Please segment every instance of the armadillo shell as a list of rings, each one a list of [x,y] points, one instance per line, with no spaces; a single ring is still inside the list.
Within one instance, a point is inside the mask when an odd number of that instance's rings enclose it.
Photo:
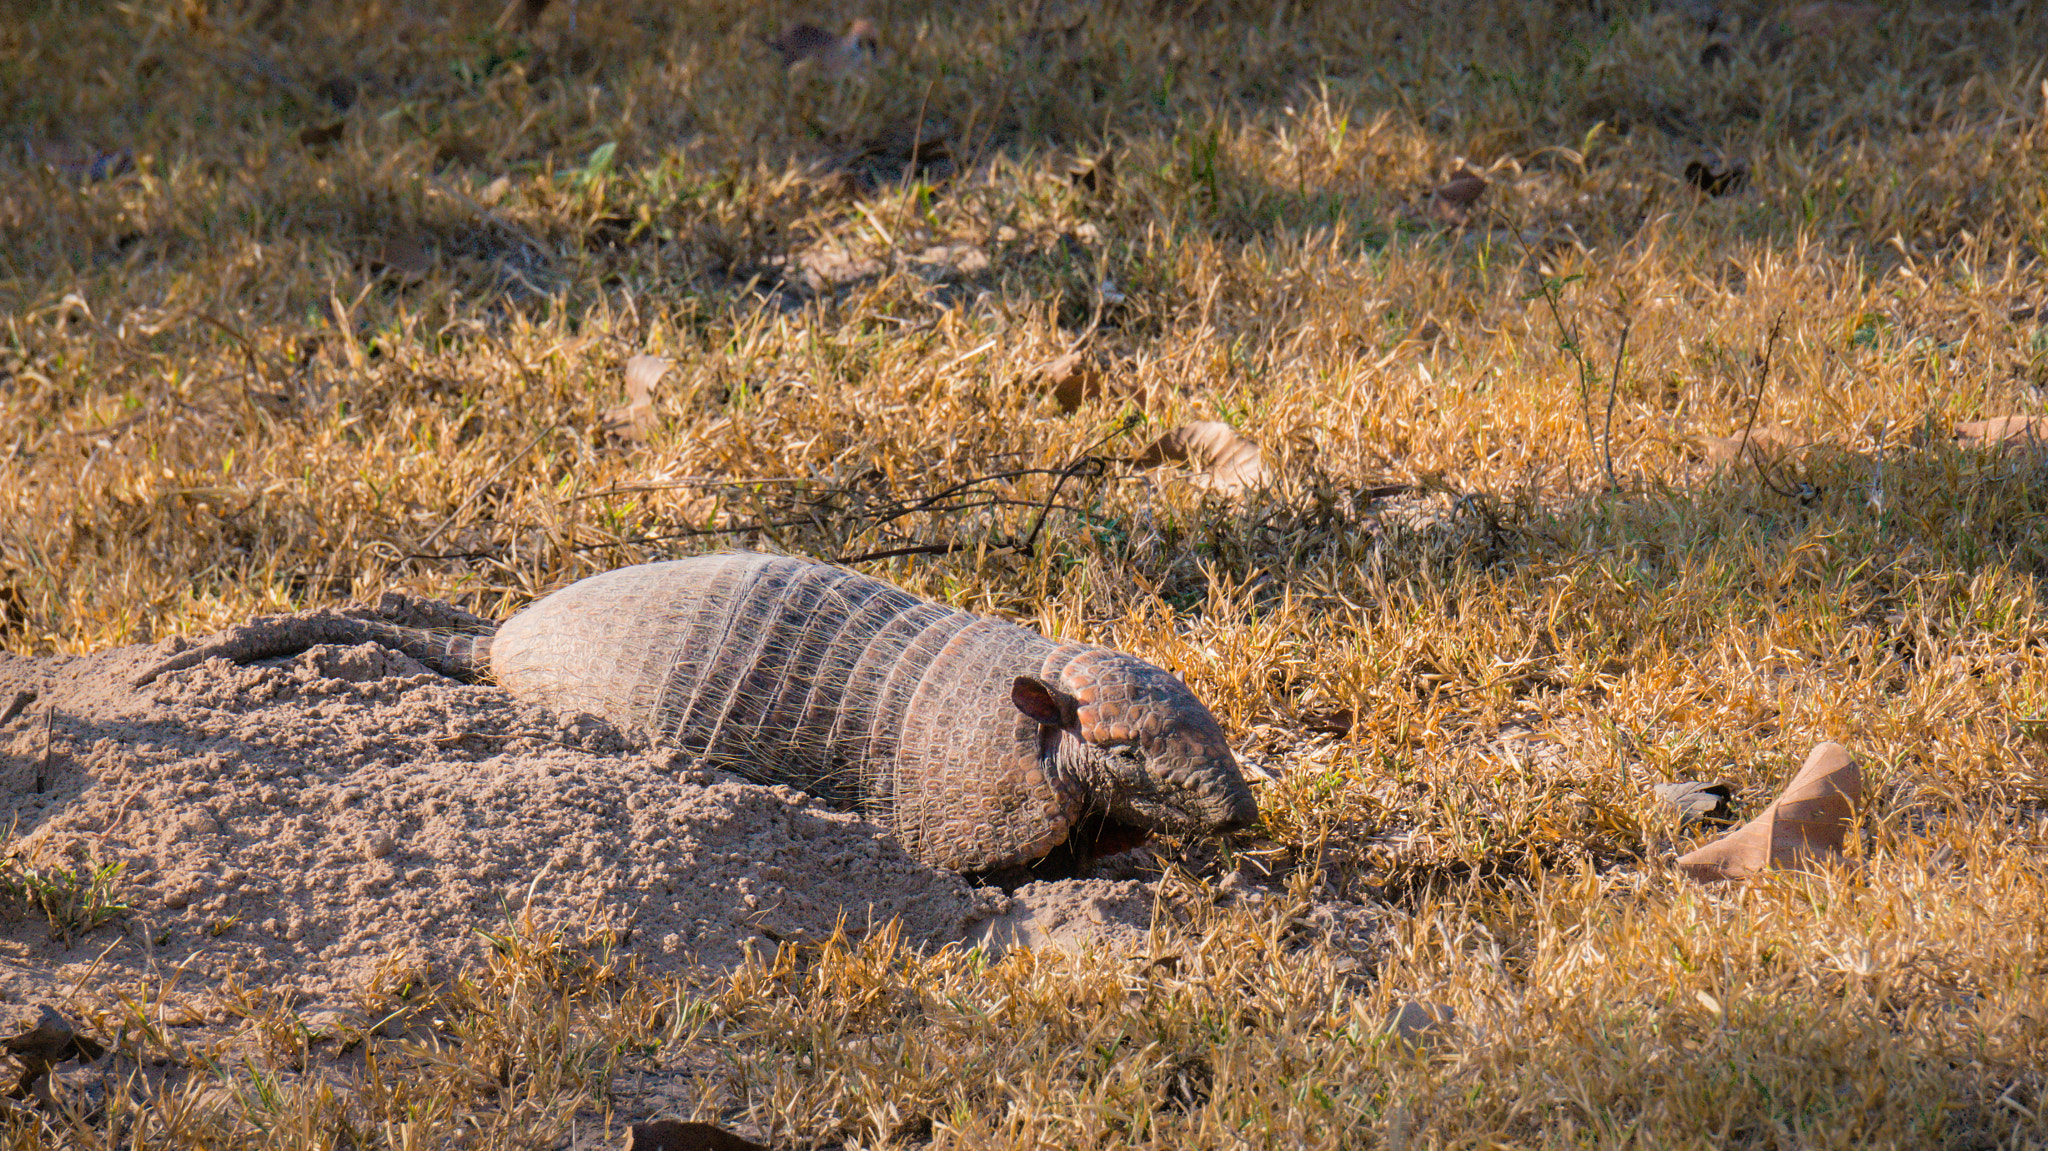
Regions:
[[[1084,648],[1052,642],[1026,629],[922,600],[888,584],[836,567],[783,557],[742,553],[628,567],[590,577],[541,599],[503,624],[492,641],[489,663],[500,684],[522,699],[596,714],[644,740],[688,752],[707,765],[860,806],[892,827],[913,855],[936,865],[967,869],[1006,866],[1042,855],[1062,839],[1083,806],[1078,785],[1058,779],[1039,754],[1044,733],[1009,702],[1016,675],[1044,675]]]

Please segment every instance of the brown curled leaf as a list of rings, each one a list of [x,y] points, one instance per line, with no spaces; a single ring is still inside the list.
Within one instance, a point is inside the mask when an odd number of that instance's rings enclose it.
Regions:
[[[1227,424],[1213,421],[1201,421],[1184,425],[1165,434],[1131,462],[1140,467],[1154,467],[1167,462],[1184,462],[1197,470],[1189,479],[1196,486],[1232,496],[1267,483],[1270,478],[1262,451],[1256,443],[1243,437]]]
[[[1105,375],[1079,350],[1068,352],[1041,366],[1036,373],[1037,385],[1052,394],[1063,413],[1071,413],[1087,401],[1099,398],[1106,394]]]
[[[629,359],[625,371],[627,403],[605,410],[601,422],[606,434],[625,443],[643,443],[655,424],[654,390],[674,365],[664,357],[640,354]]]
[[[1462,224],[1469,220],[1472,211],[1490,184],[1485,176],[1467,164],[1461,163],[1457,172],[1445,183],[1432,190],[1429,196],[1432,212],[1441,220],[1455,224]]]
[[[1344,737],[1350,735],[1356,724],[1356,714],[1353,708],[1344,707],[1320,711],[1306,715],[1302,721],[1306,730],[1316,734]]]
[[[1781,795],[1761,814],[1731,833],[1677,859],[1678,868],[1689,877],[1704,883],[1739,878],[1769,870],[1797,870],[1811,860],[1838,857],[1862,796],[1861,774],[1849,752],[1840,744],[1829,742],[1817,745]]]
[[[1956,425],[1953,435],[1958,445],[1968,448],[2017,448],[2039,450],[2048,447],[2048,417],[2022,416],[2016,415],[1990,418]]]

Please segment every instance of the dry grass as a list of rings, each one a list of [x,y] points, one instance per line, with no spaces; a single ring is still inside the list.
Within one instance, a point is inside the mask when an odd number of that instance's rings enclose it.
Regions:
[[[8,1145],[430,1147],[599,1146],[664,1077],[699,1113],[793,1142],[1007,1147],[2040,1146],[2048,1143],[2048,797],[2040,739],[2048,713],[2048,490],[2038,456],[1952,448],[1955,422],[2039,410],[2048,363],[2048,146],[2039,15],[2007,5],[1905,5],[1813,35],[1752,11],[1725,65],[1700,66],[1707,35],[1674,12],[1505,0],[1473,4],[871,5],[888,51],[870,80],[785,75],[760,36],[857,11],[615,0],[550,11],[530,38],[492,30],[495,7],[366,0],[268,13],[221,0],[115,6],[42,0],[0,26],[0,438],[0,644],[19,652],[84,651],[402,587],[491,613],[605,567],[743,543],[836,557],[935,545],[863,568],[949,602],[1136,651],[1184,673],[1273,783],[1258,855],[1294,893],[1161,922],[1157,961],[902,953],[886,939],[767,959],[717,987],[660,987],[597,952],[509,927],[502,962],[453,989],[389,991],[390,1032],[322,1040],[252,994],[249,1045],[197,1051],[155,1025],[138,989],[124,1042],[161,1060],[91,1123],[5,1118]],[[1862,835],[1839,870],[1703,891],[1664,869],[1681,842],[1647,791],[1670,777],[1727,777],[1753,810],[1820,738],[1848,743],[1868,772]],[[1265,447],[1277,484],[1233,501],[1166,474],[1070,466],[1131,455],[1188,419],[1224,419]],[[1397,923],[1383,952],[1339,955],[1298,917],[1314,897],[1384,902]],[[1033,370],[1085,338],[1084,351],[1128,392],[1062,416]],[[1692,446],[1756,423],[1827,442],[1785,461],[1715,469]],[[638,445],[606,436],[630,355],[673,359]],[[1421,200],[1464,157],[1495,181],[1462,227]],[[1457,1010],[1435,1047],[1390,1040],[1387,1012],[1415,998]],[[1749,190],[1707,199],[1681,176],[1690,160],[1749,165]],[[124,147],[134,170],[92,181],[65,159]],[[1066,166],[1108,150],[1115,174],[1091,191]],[[1399,481],[1418,494],[1372,502],[1361,491]]]

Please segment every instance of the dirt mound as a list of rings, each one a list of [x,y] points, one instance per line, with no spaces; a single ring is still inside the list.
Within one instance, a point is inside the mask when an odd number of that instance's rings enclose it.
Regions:
[[[629,746],[613,728],[589,716],[554,716],[490,687],[455,684],[398,653],[371,646],[324,648],[250,667],[211,661],[134,690],[132,679],[166,653],[161,646],[38,661],[0,654],[0,701],[25,688],[41,698],[0,732],[0,823],[14,827],[14,855],[48,875],[119,864],[111,897],[129,908],[106,925],[54,940],[51,916],[0,903],[0,999],[20,1003],[65,996],[93,984],[176,977],[189,992],[232,977],[293,995],[305,1009],[346,1003],[351,988],[391,971],[447,975],[482,957],[490,933],[524,922],[630,952],[651,973],[730,969],[751,948],[827,936],[841,920],[852,935],[899,917],[906,941],[931,946],[954,940],[1141,944],[1152,907],[1142,885],[1101,879],[1030,885],[1013,897],[914,862],[881,828],[790,789],[762,787]]]

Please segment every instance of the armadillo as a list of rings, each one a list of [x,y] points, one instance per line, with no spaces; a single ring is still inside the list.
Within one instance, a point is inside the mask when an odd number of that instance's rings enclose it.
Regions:
[[[1216,720],[1180,680],[1160,667],[1109,648],[1049,639],[1023,627],[921,599],[892,585],[837,566],[768,554],[730,553],[626,567],[590,577],[543,597],[491,630],[487,620],[469,634],[406,627],[385,619],[328,613],[259,621],[174,656],[138,679],[137,686],[215,656],[245,661],[327,643],[375,642],[407,653],[437,672],[468,681],[491,680],[525,702],[600,716],[627,734],[762,783],[784,784],[861,809],[926,864],[969,873],[1026,866],[1057,851],[1141,840],[1146,833],[1217,834],[1249,826],[1257,806]]]

